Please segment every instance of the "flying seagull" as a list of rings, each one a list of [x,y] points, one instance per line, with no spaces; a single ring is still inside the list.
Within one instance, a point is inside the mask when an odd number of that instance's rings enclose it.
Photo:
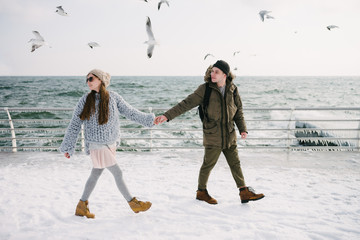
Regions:
[[[89,41],[88,46],[92,49],[95,47],[100,47],[100,45],[96,42],[90,42]]]
[[[64,10],[62,7],[63,6],[58,6],[56,11],[59,15],[63,16],[67,16],[68,15]]]
[[[205,55],[204,60],[208,57],[210,56],[214,57],[215,56],[209,53]]]
[[[143,42],[146,44],[148,44],[147,53],[148,58],[151,58],[152,56],[155,45],[157,45],[157,43],[156,41],[152,30],[151,21],[149,17],[147,17],[146,25],[146,29],[148,37],[148,41]]]
[[[334,25],[330,25],[326,27],[330,32],[332,30],[330,29],[339,28],[338,26]]]
[[[271,16],[268,14],[272,12],[271,11],[263,10],[259,12],[260,17],[263,22],[264,22],[265,17],[268,19],[273,19],[275,18]]]
[[[49,46],[48,45],[48,44],[40,34],[38,31],[33,31],[33,35],[34,34],[36,38],[35,39],[31,39],[28,41],[32,43],[32,48],[31,52],[33,52],[38,48],[45,45]]]
[[[240,53],[240,51],[235,51],[233,54],[234,57],[235,55]]]
[[[165,3],[168,5],[169,8],[169,2],[166,0],[161,0],[158,4],[158,9],[159,11],[161,6],[164,2]]]

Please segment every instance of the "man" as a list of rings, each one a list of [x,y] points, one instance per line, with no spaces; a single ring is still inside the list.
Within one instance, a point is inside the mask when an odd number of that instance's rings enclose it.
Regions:
[[[198,187],[196,199],[212,204],[217,204],[217,200],[211,197],[207,190],[207,182],[211,171],[217,162],[222,151],[231,169],[232,175],[240,191],[239,195],[242,203],[258,200],[265,196],[262,194],[256,194],[252,188],[246,187],[239,159],[237,147],[235,125],[236,124],[243,139],[247,138],[247,131],[242,109],[242,103],[237,88],[233,83],[234,76],[230,71],[229,64],[222,60],[218,60],[214,65],[209,67],[204,77],[205,83],[199,86],[197,90],[161,116],[156,117],[155,122],[157,124],[169,121],[195,107],[201,105],[204,113],[203,124],[203,144],[205,148],[204,160],[199,173]],[[208,101],[208,105],[204,106],[205,91],[209,92],[206,88],[211,89]]]

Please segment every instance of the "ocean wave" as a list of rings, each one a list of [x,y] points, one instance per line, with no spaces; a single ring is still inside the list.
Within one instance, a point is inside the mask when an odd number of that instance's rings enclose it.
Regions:
[[[77,90],[79,91],[67,91],[58,93],[56,96],[61,97],[82,97],[84,95],[84,91]]]
[[[57,114],[49,112],[43,111],[45,112],[16,112],[11,114],[11,115],[13,119],[61,119]]]

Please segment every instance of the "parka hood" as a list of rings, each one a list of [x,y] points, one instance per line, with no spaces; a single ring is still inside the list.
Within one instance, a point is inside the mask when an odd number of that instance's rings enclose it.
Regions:
[[[206,82],[210,82],[211,84],[211,72],[213,65],[210,65],[207,69],[204,76],[204,81]],[[234,78],[235,80],[235,75],[230,71],[227,77],[227,81],[228,81],[232,82],[233,80]]]

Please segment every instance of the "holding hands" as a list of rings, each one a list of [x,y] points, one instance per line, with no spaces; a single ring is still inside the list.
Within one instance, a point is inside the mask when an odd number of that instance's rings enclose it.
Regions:
[[[244,139],[247,137],[247,132],[241,132],[241,138]]]
[[[157,116],[154,120],[154,124],[157,125],[162,123],[168,120],[166,116],[162,115],[161,116]]]

